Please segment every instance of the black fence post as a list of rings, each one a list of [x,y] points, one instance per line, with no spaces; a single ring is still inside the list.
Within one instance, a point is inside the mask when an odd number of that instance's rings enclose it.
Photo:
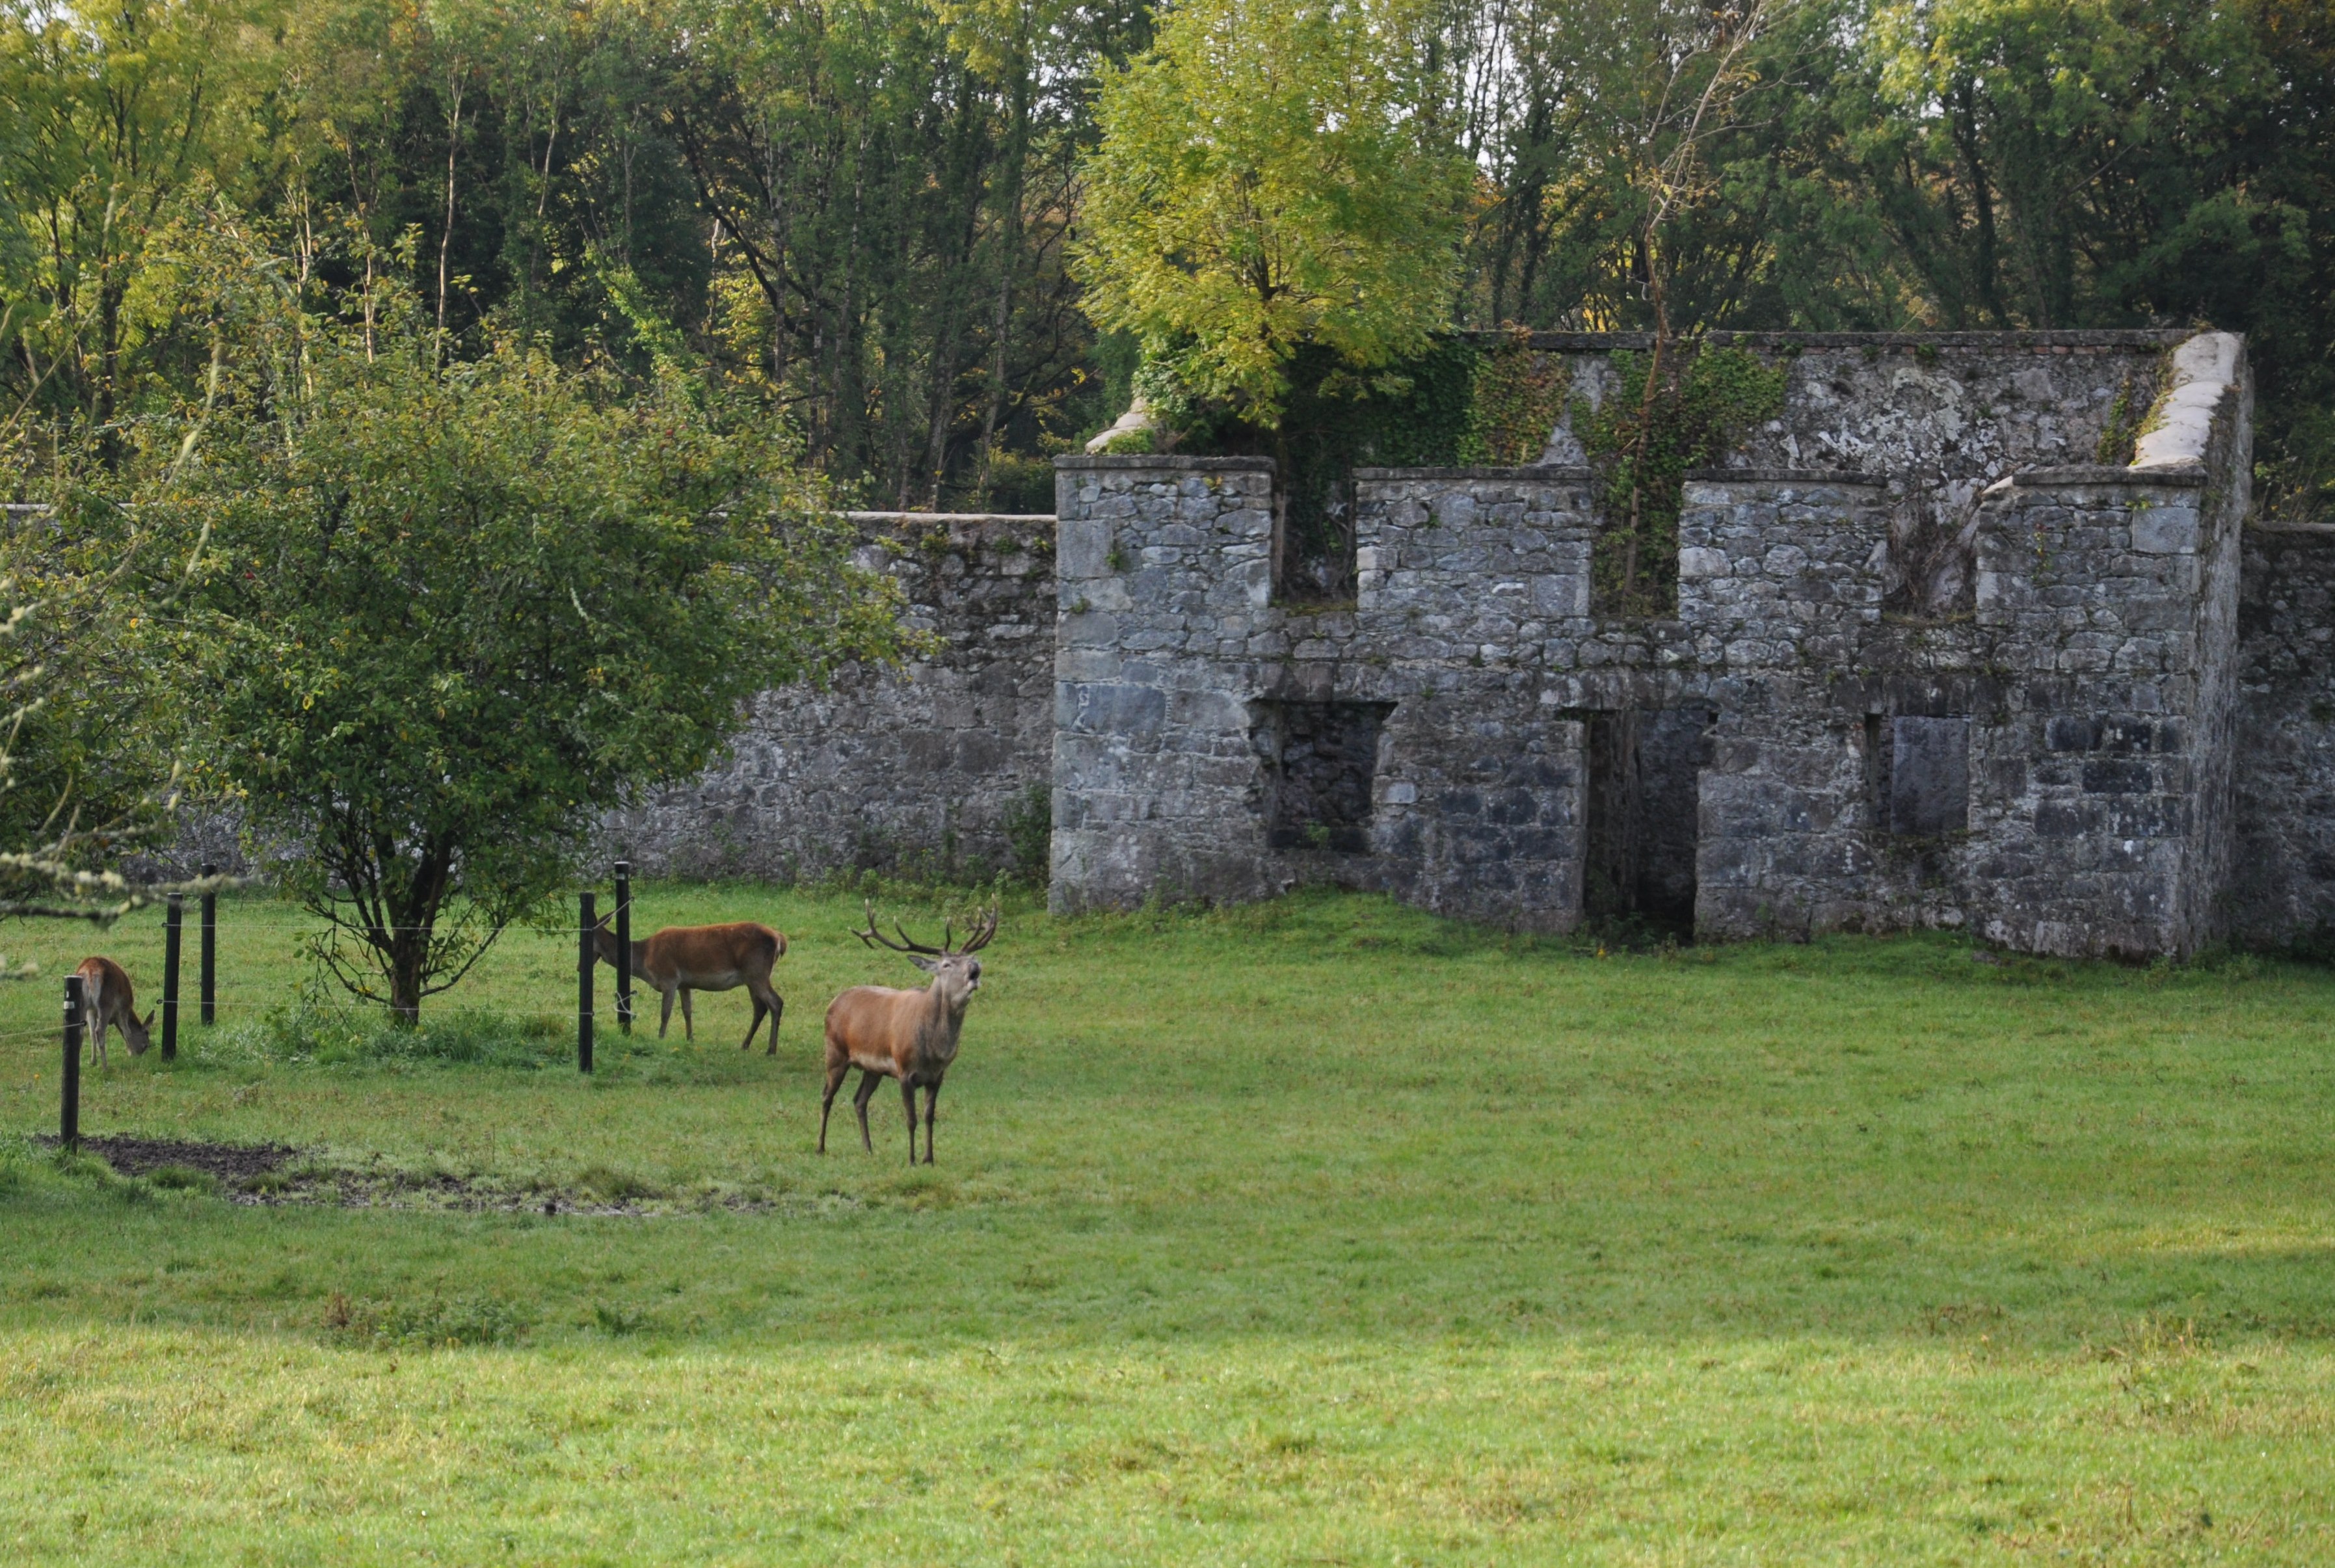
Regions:
[[[593,1070],[594,1033],[594,999],[593,967],[596,957],[592,937],[596,920],[596,893],[587,890],[579,895],[580,924],[578,958],[578,1023],[577,1044],[579,1071],[589,1074]]]
[[[174,894],[168,896],[165,919],[165,971],[163,983],[161,1057],[165,1061],[175,1060],[178,1039],[183,913],[183,895]]]
[[[628,861],[619,860],[614,866],[616,905],[615,915],[616,958],[616,1016],[621,1031],[628,1036],[633,1023],[632,955],[630,934],[630,866]]]
[[[200,1022],[207,1027],[215,1023],[216,996],[217,899],[215,891],[206,891],[200,895],[199,1002]],[[215,863],[204,862],[201,866],[201,876],[208,880],[218,871]]]
[[[84,1014],[84,982],[77,973],[65,979],[61,1099],[60,1145],[67,1150],[77,1149],[80,1138],[79,1098],[81,1050]]]

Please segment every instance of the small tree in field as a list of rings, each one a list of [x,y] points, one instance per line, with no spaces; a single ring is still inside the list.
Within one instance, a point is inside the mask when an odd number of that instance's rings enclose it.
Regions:
[[[646,391],[506,344],[472,362],[441,365],[434,334],[408,302],[358,329],[298,315],[228,372],[199,439],[155,444],[171,460],[140,512],[165,520],[197,553],[185,592],[184,654],[199,673],[190,703],[209,762],[246,803],[251,828],[299,849],[282,867],[294,894],[331,925],[319,952],[344,983],[412,1021],[425,996],[451,986],[506,926],[574,882],[595,821],[606,809],[702,769],[756,692],[898,646],[887,586],[849,564],[849,537],[795,473],[783,429],[676,381]]]
[[[1164,15],[1152,51],[1102,82],[1098,111],[1104,139],[1087,167],[1086,212],[1079,257],[1088,314],[1101,326],[1130,332],[1194,393],[1226,400],[1258,425],[1274,424],[1287,393],[1287,362],[1301,344],[1320,344],[1363,372],[1424,351],[1431,333],[1447,324],[1458,275],[1458,228],[1473,176],[1440,111],[1446,89],[1434,59],[1431,8],[1410,0],[1187,0]]]

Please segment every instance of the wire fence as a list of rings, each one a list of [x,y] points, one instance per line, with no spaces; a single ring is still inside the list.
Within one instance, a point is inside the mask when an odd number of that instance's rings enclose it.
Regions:
[[[140,994],[133,976],[129,992],[151,1011],[143,1023],[165,1061],[175,1059],[182,1028],[189,1024],[214,1025],[223,1015],[259,1019],[296,1006],[305,1013],[380,1019],[384,998],[370,1002],[325,996],[322,983],[219,986],[218,963],[223,944],[233,936],[247,953],[255,937],[308,945],[321,982],[328,967],[322,949],[372,935],[445,934],[446,926],[359,926],[292,915],[272,919],[243,910],[223,923],[214,894],[203,894],[192,910],[178,896],[169,899],[162,922],[160,989]],[[600,966],[615,971],[611,1017],[626,1033],[640,1015],[641,990],[632,971],[630,866],[621,861],[615,866],[615,899],[606,920],[600,918],[596,891],[581,892],[576,926],[533,925],[518,928],[567,950],[576,984],[572,995],[577,1070],[594,1071]],[[59,1142],[70,1149],[80,1137],[80,1076],[84,1043],[97,1028],[100,1009],[117,1023],[127,1002],[104,996],[102,976],[94,993],[79,972],[66,977],[62,1026],[0,1031],[0,1045],[45,1037],[61,1040]],[[567,1011],[555,1005],[528,1010],[542,1017]],[[755,1025],[761,1026],[765,1010],[755,1002]],[[598,936],[609,938],[605,962]],[[132,947],[117,940],[116,951],[132,953]]]

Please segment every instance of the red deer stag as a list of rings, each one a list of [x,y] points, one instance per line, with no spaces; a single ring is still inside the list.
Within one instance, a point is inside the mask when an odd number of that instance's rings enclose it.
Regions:
[[[783,1001],[770,982],[772,966],[787,951],[787,938],[779,932],[757,923],[742,922],[692,927],[667,927],[632,944],[632,975],[663,994],[659,1037],[664,1039],[678,994],[687,1039],[694,1040],[690,993],[694,990],[725,991],[744,985],[754,1001],[754,1013],[741,1048],[749,1050],[766,1013],[770,1020],[768,1054],[775,1054]],[[597,958],[615,968],[619,951],[607,916],[596,924],[593,934]]]
[[[873,1154],[867,1109],[880,1078],[899,1081],[908,1122],[910,1163],[916,1164],[916,1089],[925,1089],[925,1164],[933,1164],[933,1134],[937,1096],[944,1076],[956,1054],[964,1011],[980,982],[983,965],[974,955],[997,934],[998,912],[993,906],[963,947],[952,950],[953,925],[945,926],[944,943],[937,948],[916,943],[896,924],[901,941],[895,943],[877,933],[871,903],[867,909],[867,930],[850,933],[872,947],[878,944],[908,958],[934,978],[921,992],[864,985],[843,991],[831,1003],[825,1021],[825,1079],[819,1149],[824,1155],[829,1111],[838,1089],[850,1069],[857,1067],[863,1075],[853,1099],[866,1149]]]
[[[155,1016],[151,1011],[142,1021],[135,1014],[133,988],[127,973],[113,960],[102,956],[85,958],[74,972],[83,982],[84,1007],[92,1056],[101,1065],[106,1061],[105,1037],[109,1027],[119,1028],[134,1056],[144,1052],[150,1044],[149,1031]]]

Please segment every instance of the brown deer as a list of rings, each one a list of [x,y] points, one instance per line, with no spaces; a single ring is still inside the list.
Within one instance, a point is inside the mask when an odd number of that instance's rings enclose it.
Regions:
[[[663,994],[659,1037],[665,1037],[677,994],[684,1021],[685,1037],[694,1042],[690,993],[694,990],[724,991],[744,985],[754,1002],[754,1013],[741,1048],[749,1050],[766,1013],[770,1020],[768,1054],[775,1054],[783,1001],[770,982],[772,966],[788,951],[785,935],[759,923],[742,922],[691,927],[667,927],[632,944],[632,974]],[[613,968],[617,964],[618,950],[609,917],[602,917],[593,933],[596,956]]]
[[[937,1096],[944,1076],[956,1054],[964,1011],[980,983],[982,965],[974,955],[997,934],[998,910],[993,906],[963,947],[952,949],[953,924],[945,926],[943,944],[937,948],[916,943],[896,923],[899,944],[877,933],[871,903],[867,908],[867,930],[850,933],[872,947],[878,944],[906,955],[934,978],[922,991],[862,985],[843,991],[831,1003],[825,1020],[825,1079],[819,1148],[824,1155],[830,1107],[844,1077],[856,1066],[863,1075],[853,1099],[866,1149],[873,1154],[867,1108],[879,1079],[890,1077],[900,1083],[908,1122],[910,1163],[916,1164],[917,1088],[925,1089],[925,1164],[933,1164],[933,1134]]]
[[[92,1057],[101,1065],[106,1061],[106,1035],[109,1025],[119,1029],[134,1056],[144,1053],[150,1044],[150,1030],[155,1015],[151,1011],[142,1021],[135,1015],[133,986],[126,972],[117,962],[104,956],[92,956],[82,961],[74,973],[83,981],[84,1009]]]

